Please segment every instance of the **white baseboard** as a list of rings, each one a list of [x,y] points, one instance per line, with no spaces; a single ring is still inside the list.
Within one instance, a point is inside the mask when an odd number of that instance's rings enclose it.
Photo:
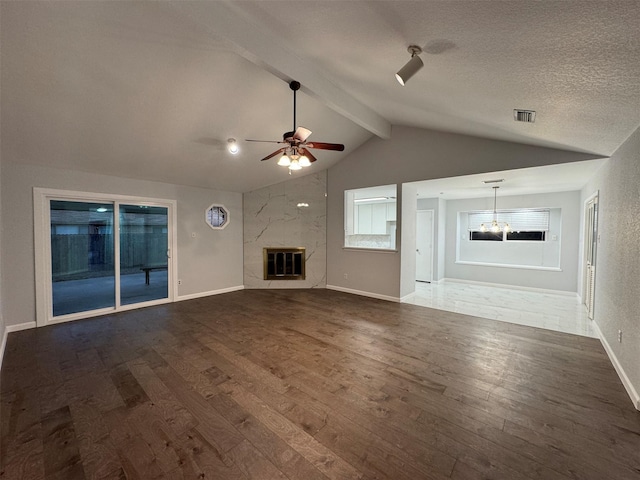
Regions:
[[[411,301],[415,298],[416,294],[417,293],[413,292],[400,298],[400,303],[405,303]]]
[[[8,336],[8,333],[7,328],[4,328],[3,336],[2,337],[2,341],[0,345],[0,368],[1,370],[2,363],[4,356],[5,349]]]
[[[635,408],[640,411],[640,396],[626,374],[622,366],[618,360],[613,350],[602,333],[599,327],[595,321],[593,321],[593,326],[608,356],[633,403]]]
[[[174,301],[182,301],[194,299],[227,293],[245,289],[244,285],[237,286],[231,287],[210,291],[205,292],[201,292],[193,294],[178,296]]]
[[[0,369],[4,358],[5,349],[9,333],[28,329],[32,328],[36,328],[36,321],[32,322],[28,322],[20,324],[6,326],[2,338],[2,342],[0,346]]]
[[[532,287],[520,286],[508,284],[503,284],[484,282],[461,279],[449,278],[444,278],[441,283],[458,283],[475,285],[516,290],[529,291],[539,293],[552,294],[575,297],[577,300],[579,297],[577,292],[572,292],[560,290],[546,289]]]
[[[346,288],[344,287],[330,285],[326,285],[326,289],[332,290],[369,297],[398,303],[402,300],[398,297],[394,297],[375,293]]]
[[[30,322],[26,322],[21,324],[5,326],[8,333],[25,330],[27,329],[36,328],[36,323],[37,322],[34,321]]]

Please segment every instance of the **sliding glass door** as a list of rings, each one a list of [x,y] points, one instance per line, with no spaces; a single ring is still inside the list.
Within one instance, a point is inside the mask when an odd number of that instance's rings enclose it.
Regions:
[[[120,271],[120,303],[126,305],[168,298],[168,209],[164,207],[156,207],[136,205],[119,205]]]
[[[34,193],[34,230],[36,242],[36,318],[39,326],[171,301],[172,297],[175,260],[169,257],[171,250],[176,241],[174,229],[175,201],[57,191],[35,188]]]
[[[110,307],[115,307],[115,270],[113,240],[114,213],[113,205],[98,203],[52,200],[50,204],[50,235],[51,273],[53,316],[58,316]]]

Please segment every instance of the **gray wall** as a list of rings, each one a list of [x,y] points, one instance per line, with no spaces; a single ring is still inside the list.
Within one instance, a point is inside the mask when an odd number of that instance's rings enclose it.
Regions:
[[[561,231],[551,230],[550,234],[557,234],[560,248],[560,271],[550,271],[461,264],[456,263],[456,251],[458,227],[458,212],[463,212],[482,209],[491,210],[493,206],[493,197],[478,199],[455,200],[447,201],[447,219],[446,234],[447,238],[445,271],[447,278],[518,286],[572,292],[577,292],[577,275],[579,260],[580,225],[582,212],[579,191],[572,192],[550,193],[537,195],[503,196],[498,198],[498,205],[500,209],[549,207],[562,209]],[[544,245],[552,247],[554,241],[549,238]],[[552,222],[552,226],[558,222]]]
[[[2,160],[0,158],[0,348],[4,348],[4,344],[1,343],[3,340],[5,332],[5,323],[3,313],[3,309],[4,305],[2,292],[3,278],[2,273],[3,271],[1,258],[4,256],[2,252],[2,238],[4,235],[4,224],[2,221],[2,173],[3,168],[2,164]],[[2,363],[3,353],[0,349],[0,365]]]
[[[292,180],[267,187],[244,194],[244,284],[246,288],[303,288],[324,287],[326,283],[326,171],[299,177],[295,173]],[[306,255],[306,280],[277,280],[265,281],[263,273],[263,251],[264,247],[304,247]],[[298,203],[307,203],[309,207],[298,207]]]
[[[3,161],[1,182],[2,234],[1,267],[3,278],[1,297],[4,301],[2,312],[6,325],[14,325],[35,321],[35,300],[33,187],[127,195],[177,200],[178,276],[182,281],[177,296],[205,294],[209,292],[242,286],[242,194],[130,179],[36,166],[14,164]],[[230,213],[229,226],[222,230],[213,230],[205,224],[205,210],[213,203],[223,204]]]
[[[401,262],[399,253],[383,253],[343,249],[344,230],[344,190],[396,183],[401,193],[401,183],[432,179],[586,160],[599,158],[593,155],[577,153],[407,127],[393,127],[391,140],[384,140],[375,138],[365,143],[328,171],[327,238],[327,285],[394,298],[409,294],[410,272],[402,272],[402,282],[400,282]],[[399,244],[404,249],[402,219],[398,219]]]
[[[635,392],[636,408],[640,408],[640,331],[640,216],[640,135],[639,127],[582,190],[581,206],[594,192],[599,191],[599,214],[598,231],[600,238],[597,249],[594,318],[617,367],[623,371]],[[617,338],[618,330],[623,330],[623,338],[620,344]]]

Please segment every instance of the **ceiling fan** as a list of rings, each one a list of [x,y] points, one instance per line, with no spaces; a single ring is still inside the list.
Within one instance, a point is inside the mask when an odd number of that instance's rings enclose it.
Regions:
[[[286,145],[260,160],[263,161],[267,160],[281,153],[282,155],[277,165],[286,166],[291,170],[297,170],[310,165],[318,159],[308,150],[313,149],[344,151],[344,144],[339,144],[322,142],[306,141],[312,132],[304,127],[300,126],[296,127],[296,93],[300,88],[301,84],[296,81],[290,81],[289,86],[293,93],[293,131],[283,133],[283,141],[255,140],[246,139],[246,141],[284,144]]]

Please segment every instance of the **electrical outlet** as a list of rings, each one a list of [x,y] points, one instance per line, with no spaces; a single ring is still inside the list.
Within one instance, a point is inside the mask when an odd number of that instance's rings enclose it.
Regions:
[[[346,273],[344,273],[344,279],[348,279],[348,274]]]
[[[178,285],[182,285],[182,281],[180,278],[178,281]]]
[[[621,343],[622,341],[622,330],[618,330],[618,342]]]

